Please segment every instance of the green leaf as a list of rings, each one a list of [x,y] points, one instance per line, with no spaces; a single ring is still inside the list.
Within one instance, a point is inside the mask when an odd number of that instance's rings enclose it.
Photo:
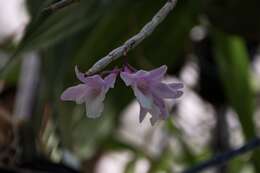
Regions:
[[[255,126],[253,117],[255,106],[252,88],[250,85],[249,66],[249,57],[244,41],[240,37],[234,36],[229,35],[219,31],[215,31],[213,37],[214,35],[215,51],[215,58],[220,70],[220,74],[225,90],[228,99],[231,105],[237,113],[245,136],[247,140],[249,140],[257,136],[255,129]],[[260,153],[258,150],[254,152],[253,157],[254,165],[256,169],[256,173],[260,171]]]
[[[32,17],[31,21],[27,27],[25,34],[23,38],[16,49],[13,54],[9,59],[7,63],[4,68],[0,69],[0,73],[5,72],[12,63],[17,59],[19,59],[19,55],[23,52],[34,50],[39,50],[43,48],[47,48],[57,43],[61,43],[65,39],[78,33],[84,29],[87,29],[92,26],[95,21],[103,14],[107,6],[101,3],[100,4],[93,0],[89,0],[88,2],[84,1],[79,5],[73,5],[60,10],[51,14],[42,13],[42,9],[47,6],[47,1],[44,3],[39,3],[37,7],[38,10],[36,15]],[[7,75],[5,73],[3,76]]]

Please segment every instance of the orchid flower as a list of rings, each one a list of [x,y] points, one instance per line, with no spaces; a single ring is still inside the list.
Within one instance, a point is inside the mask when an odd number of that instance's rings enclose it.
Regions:
[[[104,101],[106,93],[107,93],[109,89],[114,87],[115,82],[117,75],[117,73],[112,73],[107,76],[103,79],[100,75],[95,75],[86,77],[83,73],[79,72],[78,68],[76,67],[75,66],[75,71],[77,78],[83,83],[68,88],[63,92],[61,96],[61,100],[68,101],[74,101],[78,104],[82,104],[85,103],[86,109],[86,115],[91,118],[96,118],[100,116],[103,111],[104,107],[103,101]]]
[[[180,97],[184,93],[179,90],[183,88],[183,83],[171,83],[167,84],[161,82],[167,70],[167,66],[165,65],[151,71],[147,71],[141,70],[134,72],[126,66],[120,74],[121,77],[127,86],[131,86],[136,97],[140,105],[140,114],[139,118],[140,124],[148,112],[152,115],[150,121],[153,126],[156,121],[167,118],[169,114],[165,104],[164,99],[176,99]]]

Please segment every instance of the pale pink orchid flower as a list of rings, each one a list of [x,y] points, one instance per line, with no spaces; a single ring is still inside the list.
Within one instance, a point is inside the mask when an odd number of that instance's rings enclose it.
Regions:
[[[68,88],[63,92],[61,96],[61,100],[66,101],[74,101],[78,104],[82,104],[85,103],[86,111],[86,115],[91,118],[95,118],[100,117],[102,112],[103,112],[104,107],[104,103],[103,102],[107,93],[109,89],[114,87],[115,82],[117,75],[117,73],[112,73],[107,76],[103,79],[100,75],[86,76],[85,77],[84,73],[79,72],[78,68],[76,67],[75,66],[75,71],[77,78],[83,83]]]
[[[154,125],[157,121],[162,119],[166,119],[169,115],[164,99],[176,99],[180,97],[183,93],[180,89],[184,88],[182,83],[171,83],[167,84],[162,82],[162,80],[167,70],[167,66],[164,65],[151,71],[147,71],[141,70],[134,72],[126,66],[120,74],[121,77],[127,86],[131,86],[136,97],[140,105],[140,112],[139,119],[140,123],[142,122],[148,112],[153,116],[150,119],[151,124]]]

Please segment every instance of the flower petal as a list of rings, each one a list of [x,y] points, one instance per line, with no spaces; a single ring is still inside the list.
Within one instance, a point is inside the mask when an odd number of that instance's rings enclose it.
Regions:
[[[135,95],[138,101],[142,107],[147,109],[151,109],[151,108],[153,104],[152,96],[148,94],[149,95],[145,95],[142,91],[138,89],[138,87],[134,85],[133,88],[132,86]]]
[[[125,66],[123,69],[123,71],[128,73],[132,73],[132,71],[129,67]]]
[[[100,117],[102,112],[103,112],[104,107],[103,100],[104,102],[106,92],[104,91],[102,91],[97,97],[90,99],[86,100],[85,104],[86,108],[86,115],[90,118],[96,118]]]
[[[140,70],[134,73],[132,73],[128,70],[127,70],[128,68],[126,67],[123,72],[120,73],[120,76],[123,81],[124,81],[127,86],[132,85],[133,85],[133,82],[134,84],[136,80],[139,79],[144,78],[147,74],[148,76],[148,72],[143,70]]]
[[[107,76],[106,76],[104,80],[106,84],[107,88],[114,88],[114,85],[116,80],[117,74],[116,73],[112,73],[110,74]]]
[[[157,122],[160,118],[159,119],[160,112],[159,108],[157,106],[153,106],[151,110],[149,110],[149,113],[153,116],[150,118],[150,122],[152,126]]]
[[[80,72],[77,66],[75,66],[75,72],[76,76],[81,82],[85,83],[86,77],[84,73]]]
[[[135,73],[133,73],[133,76],[136,78],[141,78],[146,76],[150,73],[149,72],[142,70],[140,70]]]
[[[85,83],[89,86],[95,88],[100,88],[104,86],[105,85],[105,81],[102,79],[100,75],[92,75],[94,76],[90,76],[86,78],[85,79]]]
[[[158,108],[160,113],[159,114],[159,118],[161,119],[165,119],[167,118],[169,114],[167,108],[163,99],[159,97],[154,96],[154,105],[156,105],[152,107],[156,107]]]
[[[162,83],[157,83],[152,87],[152,91],[157,97],[166,98],[172,98],[170,99],[179,98],[183,93],[183,92],[179,90],[172,89],[168,84]]]
[[[147,73],[146,78],[147,79],[149,80],[150,78],[150,80],[159,81],[163,78],[167,70],[167,67],[168,66],[164,65],[160,67],[150,71]]]
[[[85,96],[89,93],[86,92],[88,92],[88,88],[87,86],[83,84],[81,84],[74,86],[70,87],[63,92],[60,98],[62,99],[60,100],[69,101],[75,101],[79,104],[83,103],[84,101]]]
[[[175,90],[184,88],[184,84],[182,83],[170,83],[168,84],[167,84],[170,88]]]
[[[130,73],[126,72],[121,72],[120,75],[121,79],[125,82],[126,86],[130,86],[131,85],[135,82],[135,78],[133,78],[133,77]]]
[[[76,65],[75,67],[75,72],[78,79],[82,82],[87,84],[88,86],[92,87],[96,88],[94,87],[99,87],[104,84],[104,80],[102,79],[100,75],[86,76],[85,75],[85,74],[79,71]]]

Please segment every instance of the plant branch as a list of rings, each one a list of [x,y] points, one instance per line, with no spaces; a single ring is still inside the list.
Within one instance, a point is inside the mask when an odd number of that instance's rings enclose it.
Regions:
[[[260,146],[260,138],[255,138],[246,144],[236,149],[231,150],[221,154],[215,156],[209,160],[205,161],[186,170],[181,173],[195,173],[200,172],[203,170],[205,170],[211,167],[220,165],[240,155],[245,154],[245,153],[253,150]]]
[[[53,4],[52,4],[46,8],[44,10],[43,8],[43,13],[52,13],[58,10],[68,6],[72,4],[81,1],[79,0],[61,0],[57,2]]]
[[[157,12],[150,22],[147,23],[141,30],[141,31],[126,41],[124,44],[117,48],[111,51],[109,54],[102,58],[91,67],[86,73],[86,75],[91,75],[96,73],[100,71],[113,61],[124,55],[137,46],[146,38],[152,34],[155,29],[167,16],[175,6],[177,0],[167,0],[167,1],[163,7]]]

